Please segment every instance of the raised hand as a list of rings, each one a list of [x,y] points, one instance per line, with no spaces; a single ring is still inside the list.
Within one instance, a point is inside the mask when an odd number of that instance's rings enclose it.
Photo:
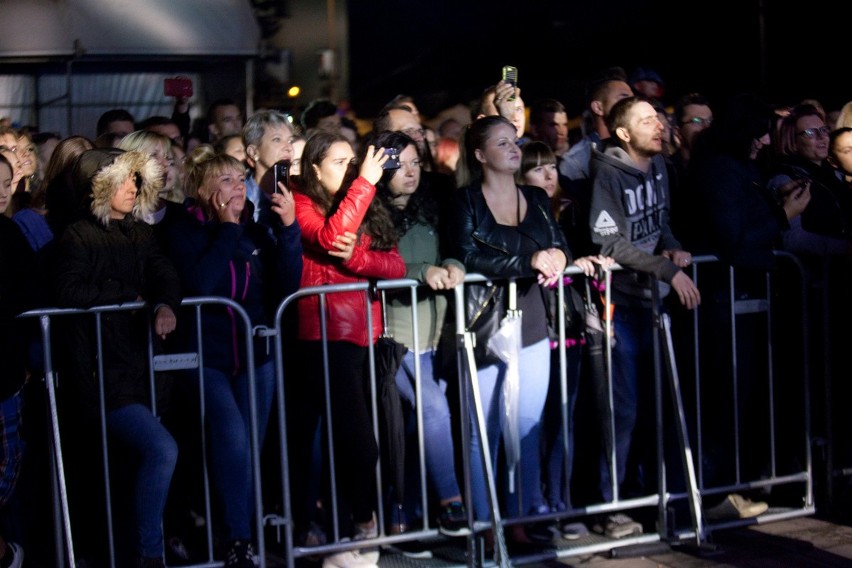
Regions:
[[[374,145],[370,145],[367,150],[365,157],[360,167],[359,174],[374,186],[380,180],[383,173],[382,165],[389,159],[388,155],[384,154],[384,148],[375,149]]]

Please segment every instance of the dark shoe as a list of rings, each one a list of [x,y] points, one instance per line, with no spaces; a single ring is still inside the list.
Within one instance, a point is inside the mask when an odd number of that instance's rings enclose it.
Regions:
[[[470,534],[466,510],[463,504],[458,501],[454,501],[443,507],[438,519],[438,528],[441,533],[448,536],[465,536]]]
[[[549,523],[543,522],[538,522],[525,525],[513,525],[507,529],[508,538],[515,544],[528,545],[542,545],[551,543],[554,536]]]
[[[407,532],[409,527],[407,521],[407,517],[405,512],[401,506],[397,505],[393,505],[388,516],[387,534],[392,535],[398,535]]]
[[[553,523],[547,522],[536,522],[524,526],[524,533],[529,541],[535,544],[548,544],[552,542],[554,534],[551,528]]]
[[[325,532],[319,524],[311,520],[309,527],[306,531],[301,531],[297,536],[296,541],[298,546],[305,547],[313,547],[325,545],[327,542],[327,537]]]
[[[393,544],[393,548],[398,550],[403,556],[414,559],[429,559],[433,558],[433,554],[431,548],[425,543],[418,541],[408,541]]]
[[[255,568],[257,565],[255,558],[255,554],[251,543],[245,540],[234,540],[230,545],[225,556],[225,568]]]

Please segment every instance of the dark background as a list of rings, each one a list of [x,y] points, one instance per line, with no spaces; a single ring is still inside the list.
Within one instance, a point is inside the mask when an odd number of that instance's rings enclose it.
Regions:
[[[577,116],[585,107],[585,83],[598,70],[618,64],[629,73],[639,65],[654,68],[666,82],[665,102],[671,105],[679,95],[700,90],[716,102],[733,93],[748,89],[774,104],[792,104],[804,98],[818,98],[829,111],[852,99],[850,80],[848,2],[820,0],[782,4],[772,0],[753,0],[710,2],[627,0],[598,1],[536,0],[475,2],[468,0],[431,0],[422,2],[375,0],[368,2],[350,2],[350,101],[360,116],[370,116],[397,93],[411,94],[426,117],[457,103],[467,104],[500,78],[501,65],[510,64],[519,68],[519,82],[526,105],[540,97],[555,97],[567,106],[569,116]]]

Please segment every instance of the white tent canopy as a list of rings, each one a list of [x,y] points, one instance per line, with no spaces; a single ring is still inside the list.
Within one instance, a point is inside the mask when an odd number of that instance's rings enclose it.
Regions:
[[[40,130],[94,137],[94,124],[101,113],[112,108],[126,108],[139,120],[152,115],[170,115],[173,101],[162,94],[162,79],[178,74],[190,76],[195,84],[193,117],[201,116],[210,101],[224,96],[244,101],[247,113],[251,104],[252,60],[259,52],[260,30],[248,0],[0,0],[0,20],[4,28],[0,36],[0,117],[5,116],[20,124],[36,124]]]
[[[75,54],[76,44],[86,56],[199,56],[212,55],[251,56],[257,53],[260,36],[260,31],[248,0],[0,0],[0,19],[3,23],[3,32],[0,36],[0,58],[71,56]]]

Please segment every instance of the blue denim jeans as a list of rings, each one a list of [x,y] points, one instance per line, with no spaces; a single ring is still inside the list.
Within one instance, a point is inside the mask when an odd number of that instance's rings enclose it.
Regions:
[[[138,555],[148,557],[160,557],[164,554],[163,537],[161,526],[163,514],[173,472],[177,461],[178,445],[167,430],[145,405],[131,404],[106,413],[107,433],[111,441],[131,451],[139,460],[135,482],[135,512],[138,535]]]
[[[217,369],[204,368],[204,377],[206,424],[209,442],[208,451],[213,482],[221,500],[223,521],[227,540],[247,540],[252,537],[253,491],[252,476],[248,377],[245,371],[234,377]],[[255,368],[257,409],[258,439],[262,446],[273,399],[275,384],[274,361],[271,360]]]
[[[423,425],[424,448],[427,476],[440,501],[461,495],[456,477],[450,408],[446,396],[447,382],[436,376],[433,363],[435,355],[432,350],[419,355],[421,379],[420,383]],[[409,350],[405,355],[402,363],[395,377],[400,396],[414,408],[415,404],[415,354]],[[409,446],[409,451],[417,451],[417,446]]]
[[[516,481],[516,493],[508,495],[506,502],[507,514],[514,517],[540,512],[544,503],[541,488],[541,457],[540,440],[543,410],[550,380],[550,348],[548,338],[521,349],[519,364],[520,373],[519,428],[521,455]],[[477,378],[479,386],[494,474],[499,477],[496,467],[498,450],[502,441],[500,418],[503,407],[502,387],[505,379],[506,365],[501,363],[478,369]],[[490,519],[490,510],[482,458],[481,442],[471,397],[471,435],[470,460],[472,497],[476,520]],[[519,506],[519,493],[522,502]]]
[[[24,441],[21,435],[21,418],[23,406],[23,401],[20,391],[0,403],[0,508],[5,505],[14,490],[21,468],[24,450]]]
[[[614,423],[615,427],[614,436],[617,482],[619,487],[624,483],[627,462],[641,405],[653,403],[653,344],[652,309],[619,305],[614,309],[613,320],[615,340],[612,350],[612,380]],[[612,481],[608,456],[605,451],[600,463],[600,489],[604,502],[613,500]],[[599,388],[599,405],[606,405],[605,388]],[[602,420],[608,420],[608,411],[601,412]],[[609,425],[604,423],[604,432],[608,431]]]

